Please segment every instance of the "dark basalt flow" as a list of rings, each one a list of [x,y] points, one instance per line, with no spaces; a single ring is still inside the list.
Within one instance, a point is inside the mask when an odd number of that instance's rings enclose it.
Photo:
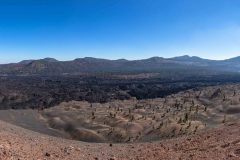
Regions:
[[[239,75],[229,75],[185,77],[176,79],[160,78],[157,76],[149,78],[147,72],[146,74],[142,74],[140,78],[136,76],[130,77],[133,75],[110,75],[72,76],[4,76],[0,77],[0,109],[42,109],[52,107],[61,103],[62,102],[66,102],[74,100],[77,101],[83,101],[103,103],[115,100],[121,100],[130,99],[134,97],[138,99],[145,99],[162,97],[182,91],[199,87],[239,82],[240,80]],[[143,77],[146,75],[147,78]]]

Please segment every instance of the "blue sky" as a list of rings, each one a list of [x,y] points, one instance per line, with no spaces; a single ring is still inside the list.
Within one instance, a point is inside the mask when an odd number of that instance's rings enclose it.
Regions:
[[[16,62],[25,59],[35,59],[47,57],[52,57],[62,60],[69,60],[74,58],[87,56],[114,59],[122,58],[131,59],[137,59],[146,58],[154,56],[171,57],[185,54],[213,59],[224,59],[240,55],[240,0],[83,0],[0,0],[0,63]]]

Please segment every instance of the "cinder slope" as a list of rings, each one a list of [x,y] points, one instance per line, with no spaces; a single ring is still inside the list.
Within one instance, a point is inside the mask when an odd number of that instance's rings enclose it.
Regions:
[[[87,143],[67,140],[51,137],[17,127],[0,121],[0,160],[16,160],[14,159],[27,160],[50,159],[73,160],[114,159],[132,159],[140,160],[172,159],[170,160],[178,159],[231,159],[235,160],[240,159],[240,124],[229,124],[213,130],[191,136],[158,142],[150,143],[122,144],[105,144]]]

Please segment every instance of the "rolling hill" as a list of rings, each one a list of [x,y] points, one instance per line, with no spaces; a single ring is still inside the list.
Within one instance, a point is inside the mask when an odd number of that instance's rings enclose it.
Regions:
[[[80,58],[70,61],[59,61],[52,58],[48,58],[36,60],[25,60],[18,63],[4,64],[0,65],[0,74],[3,75],[64,75],[62,74],[76,75],[86,73],[143,73],[147,72],[156,73],[160,73],[163,75],[179,74],[184,75],[211,75],[224,72],[240,72],[240,57],[236,57],[231,59],[223,60],[209,60],[194,56],[192,57],[186,55],[184,56],[170,58],[154,57],[148,59],[136,60],[124,60],[126,59],[111,60],[95,58],[90,57]]]

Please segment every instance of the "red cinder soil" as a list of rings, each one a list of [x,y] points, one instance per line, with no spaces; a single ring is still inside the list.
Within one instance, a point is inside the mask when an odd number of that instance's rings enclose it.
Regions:
[[[137,160],[165,160],[163,159],[176,160],[209,159],[213,160],[226,159],[231,159],[235,160],[240,159],[240,124],[238,123],[226,124],[218,128],[199,133],[195,135],[182,137],[169,140],[155,142],[126,144],[112,144],[86,143],[84,142],[67,140],[48,136],[31,131],[0,121],[0,160],[53,160],[57,159],[64,160],[124,160],[128,159]]]

